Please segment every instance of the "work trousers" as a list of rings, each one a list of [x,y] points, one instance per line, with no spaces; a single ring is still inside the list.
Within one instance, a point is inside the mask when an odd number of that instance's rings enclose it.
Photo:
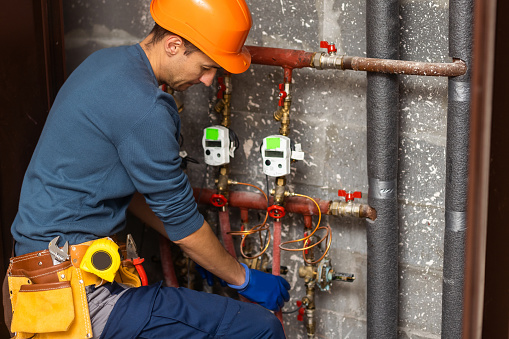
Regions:
[[[158,284],[127,289],[119,284],[114,283],[106,287],[111,295],[111,299],[100,297],[95,301],[89,299],[89,305],[96,304],[115,305],[111,310],[105,307],[109,316],[105,325],[101,323],[100,312],[91,311],[94,330],[101,329],[100,339],[137,338],[177,338],[193,339],[218,338],[225,339],[230,338],[255,339],[270,338],[274,339],[285,338],[284,332],[281,324],[272,312],[258,305],[212,294],[181,288],[165,287]],[[87,291],[92,296],[95,291]],[[95,312],[99,317],[93,317]]]

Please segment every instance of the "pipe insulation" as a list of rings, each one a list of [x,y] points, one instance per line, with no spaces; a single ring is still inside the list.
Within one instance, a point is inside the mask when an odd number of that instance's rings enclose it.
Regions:
[[[398,75],[373,73],[367,73],[367,159],[369,186],[369,205],[377,211],[377,217],[374,221],[366,220],[367,235],[367,338],[397,338],[398,312],[398,215],[397,192],[398,157],[399,101],[399,88]],[[367,57],[386,59],[399,59],[399,0],[366,0],[366,25]]]
[[[463,318],[465,252],[466,240],[466,221],[469,145],[470,115],[470,91],[473,25],[473,0],[449,0],[449,53],[451,57],[463,60],[467,65],[467,72],[463,75],[449,78],[448,85],[447,137],[446,148],[446,181],[443,280],[442,301],[442,338],[461,338]]]

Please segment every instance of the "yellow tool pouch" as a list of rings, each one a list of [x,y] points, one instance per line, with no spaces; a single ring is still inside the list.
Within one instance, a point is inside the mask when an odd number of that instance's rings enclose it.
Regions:
[[[17,301],[11,325],[11,331],[16,332],[42,333],[67,331],[73,322],[75,315],[71,286],[69,281],[65,281],[60,283],[56,283],[25,285],[21,286],[17,296]]]
[[[118,271],[115,277],[115,281],[122,284],[126,285],[130,287],[141,287],[141,281],[136,269],[132,262],[124,260],[126,261],[122,261]]]
[[[15,338],[53,339],[68,338],[89,338],[93,336],[86,294],[85,286],[97,282],[97,277],[93,275],[87,275],[68,261],[54,266],[47,250],[13,258],[12,257],[7,275],[9,292],[12,309],[12,321],[10,325],[10,331],[15,334]]]

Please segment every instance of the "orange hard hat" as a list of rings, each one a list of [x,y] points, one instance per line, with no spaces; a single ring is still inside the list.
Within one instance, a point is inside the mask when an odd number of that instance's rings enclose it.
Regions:
[[[188,40],[218,64],[230,73],[242,73],[250,66],[251,57],[244,44],[252,24],[251,14],[247,5],[244,0],[152,0],[150,9],[152,17],[156,23],[167,30],[179,35]]]

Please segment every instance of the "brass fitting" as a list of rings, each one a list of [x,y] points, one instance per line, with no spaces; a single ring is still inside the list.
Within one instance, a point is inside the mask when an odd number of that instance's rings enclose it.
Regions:
[[[279,130],[280,135],[288,136],[290,132],[290,110],[292,98],[291,97],[291,83],[285,81],[284,88],[284,93],[286,93],[286,97],[284,98],[283,105],[278,108],[278,109],[274,114],[274,119],[281,122],[281,126]],[[283,100],[282,97],[280,100]],[[281,105],[281,101],[279,104]]]
[[[286,195],[285,186],[286,188],[286,178],[284,177],[277,177],[276,180],[276,184],[274,192],[274,204],[278,205],[283,206],[284,202],[284,199]]]
[[[347,216],[361,218],[368,218],[375,221],[377,215],[376,210],[368,205],[350,202],[336,201],[331,202],[329,210],[327,214],[338,216]]]
[[[315,333],[316,329],[316,324],[314,316],[315,310],[314,295],[315,297],[315,279],[310,281],[306,282],[306,295],[303,299],[303,304],[304,304],[306,308],[305,312],[306,316],[306,323],[307,334],[308,338],[314,338]]]
[[[220,172],[218,177],[215,181],[218,193],[219,194],[221,194],[227,198],[228,198],[229,192],[229,183],[228,176],[230,172],[229,165],[227,164],[222,166],[221,165]]]
[[[299,277],[303,278],[306,283],[316,278],[316,268],[312,266],[306,265],[307,266],[303,266],[299,267],[298,274],[299,272]]]
[[[231,109],[232,87],[231,74],[226,74],[224,78],[225,91],[223,95],[223,98],[218,101],[215,106],[214,109],[218,114],[222,114],[221,125],[229,128],[231,124]]]

